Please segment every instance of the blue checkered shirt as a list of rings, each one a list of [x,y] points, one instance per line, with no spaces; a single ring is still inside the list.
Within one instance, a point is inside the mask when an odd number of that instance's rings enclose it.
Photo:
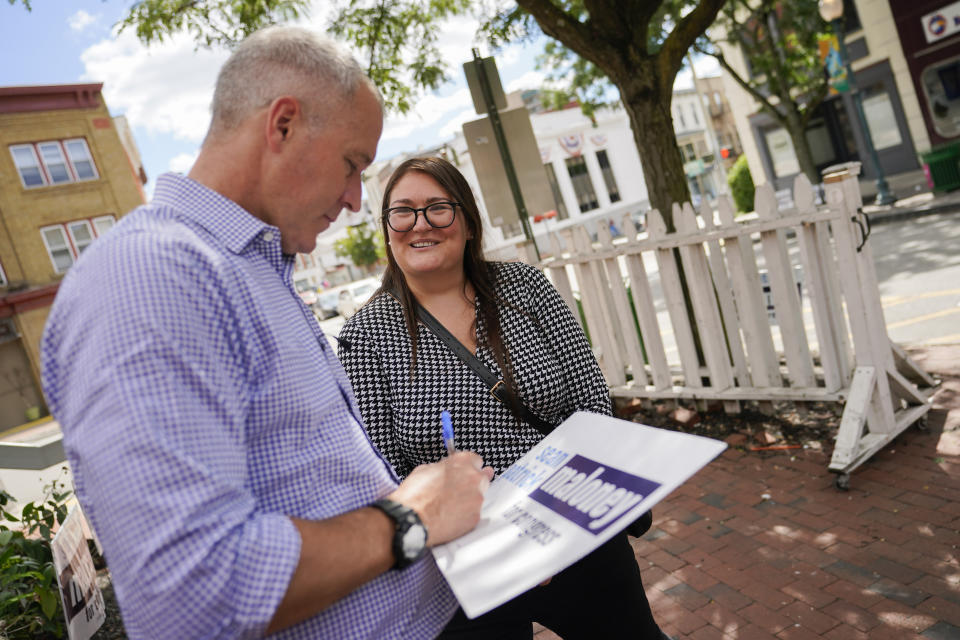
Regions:
[[[103,545],[129,638],[246,638],[262,636],[284,594],[299,560],[301,538],[288,516],[320,520],[364,506],[394,489],[397,478],[364,433],[349,383],[320,328],[292,285],[293,258],[281,252],[280,233],[223,196],[185,177],[169,174],[159,177],[152,204],[138,208],[86,250],[64,280],[50,314],[42,343],[43,385],[51,411],[60,422],[77,495]],[[455,599],[430,556],[402,572],[388,571],[315,616],[276,635],[280,638],[430,638],[436,635],[456,609]]]

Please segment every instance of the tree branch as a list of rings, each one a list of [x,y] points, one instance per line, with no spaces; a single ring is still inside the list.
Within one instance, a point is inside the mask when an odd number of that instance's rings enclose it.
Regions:
[[[610,61],[601,57],[598,53],[616,53],[613,49],[604,44],[604,35],[595,30],[590,21],[581,22],[548,0],[517,0],[518,5],[533,16],[545,34],[559,41],[582,57],[589,60],[606,71]]]
[[[695,9],[679,20],[676,26],[664,42],[658,57],[660,82],[665,85],[660,87],[661,95],[672,95],[672,84],[677,73],[682,66],[684,57],[696,40],[714,21],[717,15],[727,0],[702,0]]]

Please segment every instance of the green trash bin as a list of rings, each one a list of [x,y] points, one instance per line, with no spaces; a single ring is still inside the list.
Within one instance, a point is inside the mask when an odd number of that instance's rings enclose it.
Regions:
[[[933,149],[921,155],[922,162],[926,165],[929,177],[933,183],[934,191],[950,191],[960,188],[960,142],[954,142]]]

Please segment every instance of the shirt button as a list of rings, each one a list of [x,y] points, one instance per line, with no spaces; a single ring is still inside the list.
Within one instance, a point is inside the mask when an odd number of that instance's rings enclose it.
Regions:
[[[263,234],[263,240],[266,242],[272,242],[274,238],[274,234],[272,232],[268,231]]]

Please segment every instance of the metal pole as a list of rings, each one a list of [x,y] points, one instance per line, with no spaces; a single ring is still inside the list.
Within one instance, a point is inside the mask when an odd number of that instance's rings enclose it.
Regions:
[[[838,18],[831,21],[833,31],[836,36],[842,60],[846,69],[851,93],[856,106],[862,131],[868,151],[877,173],[876,185],[877,193],[875,204],[882,205],[890,205],[897,199],[889,190],[871,135],[863,107],[863,97],[855,81],[853,72],[845,44],[842,19]]]
[[[477,71],[479,84],[484,98],[494,134],[503,163],[505,171],[518,212],[523,231],[527,240],[532,242],[538,261],[542,260],[535,237],[529,224],[528,215],[507,143],[500,118],[482,60],[477,49],[473,47],[472,51]]]

